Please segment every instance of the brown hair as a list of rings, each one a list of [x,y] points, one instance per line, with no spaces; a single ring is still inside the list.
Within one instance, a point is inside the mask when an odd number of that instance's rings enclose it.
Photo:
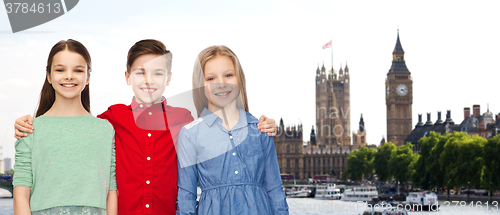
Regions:
[[[238,80],[238,85],[240,89],[240,95],[238,96],[243,104],[236,103],[239,105],[242,105],[245,111],[249,111],[246,90],[246,83],[244,73],[240,63],[235,53],[230,49],[223,45],[218,46],[211,46],[201,51],[198,56],[195,62],[193,73],[193,98],[197,111],[198,117],[199,117],[204,108],[208,107],[208,100],[205,95],[205,86],[204,69],[205,65],[209,60],[214,58],[218,56],[224,56],[230,58],[235,68],[236,76]]]
[[[165,55],[167,59],[167,74],[169,74],[171,70],[172,60],[172,53],[168,50],[167,50],[165,45],[160,41],[152,39],[144,39],[146,40],[141,40],[135,43],[129,50],[127,57],[127,72],[130,73],[131,68],[134,61],[139,57],[143,55],[151,54],[160,55]]]
[[[55,90],[49,82],[47,76],[51,75],[51,70],[53,58],[57,53],[66,50],[77,53],[83,57],[87,63],[87,74],[89,77],[91,70],[91,58],[89,53],[85,46],[76,40],[69,39],[60,41],[53,46],[51,50],[47,61],[47,65],[46,69],[47,75],[40,94],[40,98],[35,117],[42,115],[50,109],[55,101]],[[90,112],[90,101],[89,84],[87,84],[81,94],[81,100],[82,104],[86,111]]]

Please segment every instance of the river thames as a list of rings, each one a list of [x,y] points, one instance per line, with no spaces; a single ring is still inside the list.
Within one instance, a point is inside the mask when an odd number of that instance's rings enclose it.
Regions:
[[[334,214],[357,215],[362,214],[367,205],[363,203],[347,202],[336,200],[319,200],[311,198],[289,198],[287,201],[289,205],[289,210],[291,215],[313,215]],[[500,209],[490,204],[488,208],[483,204],[480,208],[477,204],[471,208],[470,203],[466,206],[457,206],[453,204],[447,205],[440,201],[440,210],[436,212],[411,212],[408,214],[422,214],[449,215],[462,214],[485,215],[496,215],[500,214]],[[13,202],[13,198],[0,198],[0,215],[13,215],[12,202]]]

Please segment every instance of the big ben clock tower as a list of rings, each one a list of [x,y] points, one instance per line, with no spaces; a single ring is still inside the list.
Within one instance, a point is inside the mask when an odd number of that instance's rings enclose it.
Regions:
[[[387,75],[385,86],[387,114],[387,142],[391,142],[398,146],[405,144],[405,140],[412,130],[412,103],[413,99],[412,88],[412,81],[411,74],[406,65],[404,57],[404,51],[401,44],[399,36],[399,29],[398,32],[397,41],[393,53],[393,58],[391,67]]]

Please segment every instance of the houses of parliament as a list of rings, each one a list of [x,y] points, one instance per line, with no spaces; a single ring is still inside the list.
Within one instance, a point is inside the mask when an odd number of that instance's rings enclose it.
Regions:
[[[363,115],[361,114],[357,131],[351,133],[350,88],[351,83],[349,69],[347,64],[336,72],[333,67],[327,70],[324,65],[316,70],[315,80],[316,116],[316,125],[311,129],[309,141],[303,142],[303,125],[291,126],[285,126],[283,119],[279,120],[278,133],[274,138],[281,174],[292,174],[295,179],[311,178],[315,175],[330,175],[339,179],[347,168],[347,157],[350,152],[363,146],[367,146],[366,140],[367,130],[365,129]],[[412,130],[411,114],[412,102],[412,84],[411,75],[406,66],[404,58],[404,52],[401,45],[398,32],[396,44],[393,53],[393,60],[386,79],[387,134],[388,141],[401,145]],[[374,144],[368,147],[376,147]],[[384,138],[381,143],[385,142]]]

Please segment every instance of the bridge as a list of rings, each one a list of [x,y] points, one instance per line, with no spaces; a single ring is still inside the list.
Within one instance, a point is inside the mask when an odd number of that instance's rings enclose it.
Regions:
[[[12,181],[8,181],[8,180],[6,181],[0,181],[0,188],[7,190],[12,194],[13,192],[13,186]]]

